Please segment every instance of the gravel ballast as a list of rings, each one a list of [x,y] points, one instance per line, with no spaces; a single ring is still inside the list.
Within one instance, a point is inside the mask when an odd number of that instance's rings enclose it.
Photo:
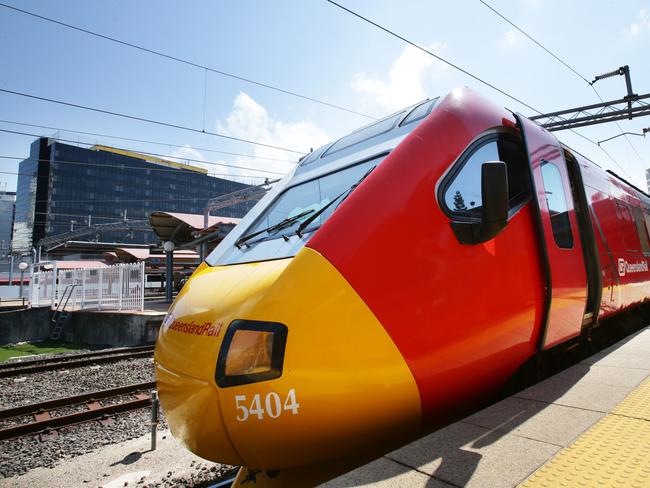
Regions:
[[[0,408],[9,408],[37,402],[138,383],[155,380],[152,357],[121,360],[113,363],[106,363],[90,366],[39,372],[17,377],[0,378]]]
[[[101,421],[96,420],[57,429],[50,433],[31,435],[0,441],[0,485],[19,486],[60,486],[51,482],[55,470],[70,469],[67,478],[62,478],[61,486],[96,486],[105,488],[117,486],[177,487],[203,487],[211,481],[234,475],[233,467],[208,462],[195,456],[171,438],[162,411],[159,416],[158,433],[159,450],[149,452],[151,408],[137,410],[115,415]],[[47,400],[155,380],[153,358],[135,358],[112,363],[28,374],[21,377],[0,378],[0,408],[9,408]],[[139,457],[151,459],[140,470],[130,471],[114,478],[119,466],[133,468],[132,464],[144,463]],[[119,446],[130,445],[138,441],[139,450],[118,458]],[[78,407],[66,407],[61,410],[52,410],[52,416],[78,411]],[[152,469],[163,450],[168,459],[160,464],[160,469]],[[16,418],[2,424],[24,423]],[[99,400],[103,404],[114,403],[111,399]],[[40,477],[40,481],[32,481],[35,472]],[[103,459],[111,459],[110,463],[103,463]],[[92,459],[95,465],[87,464]]]
[[[237,468],[210,462],[195,456],[176,441],[167,430],[159,433],[158,449],[150,452],[150,440],[148,435],[107,446],[73,458],[64,458],[52,468],[35,468],[21,476],[16,476],[0,482],[10,486],[30,488],[44,486],[51,488],[94,488],[141,487],[158,488],[189,487],[204,488],[211,482],[234,476]]]

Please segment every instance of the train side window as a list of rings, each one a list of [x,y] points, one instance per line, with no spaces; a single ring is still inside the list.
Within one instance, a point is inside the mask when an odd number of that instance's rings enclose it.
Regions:
[[[447,211],[454,216],[467,217],[480,217],[482,204],[481,191],[481,165],[488,161],[502,161],[506,163],[508,177],[509,207],[512,209],[525,201],[529,193],[526,173],[527,161],[522,145],[515,137],[503,134],[490,136],[471,147],[467,154],[461,157],[457,166],[446,179],[452,181],[443,184],[444,202]]]
[[[627,204],[617,201],[616,204],[616,213],[619,220],[619,227],[626,250],[638,252],[640,249],[640,241],[641,237],[638,232],[633,232],[637,225],[633,219],[631,209]]]
[[[642,250],[645,254],[650,253],[650,243],[648,234],[646,226],[647,225],[644,221],[644,217],[647,216],[640,207],[634,207],[633,212],[638,235],[639,235]]]
[[[573,248],[573,240],[566,197],[565,190],[560,171],[555,164],[545,161],[541,168],[542,176],[551,223],[552,230],[556,244],[561,248]]]

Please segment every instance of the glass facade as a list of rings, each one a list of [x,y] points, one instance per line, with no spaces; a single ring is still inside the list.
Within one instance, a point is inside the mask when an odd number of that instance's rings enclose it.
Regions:
[[[0,259],[10,253],[10,244],[12,237],[15,201],[15,192],[10,192],[0,191]]]
[[[202,214],[208,199],[245,188],[245,184],[214,177],[189,169],[181,169],[122,154],[73,146],[41,138],[33,143],[31,156],[21,163],[17,189],[16,226],[14,233],[14,250],[30,249],[42,238],[60,234],[89,225],[114,223],[125,218],[129,220],[148,219],[150,212],[158,211]],[[152,231],[102,231],[82,239],[127,243],[155,243],[159,240]],[[241,217],[253,206],[254,201],[219,210],[219,215],[229,217]]]

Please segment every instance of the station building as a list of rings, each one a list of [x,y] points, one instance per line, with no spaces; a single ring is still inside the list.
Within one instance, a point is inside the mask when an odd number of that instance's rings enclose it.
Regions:
[[[107,146],[79,147],[63,143],[51,138],[40,138],[31,143],[30,156],[21,162],[19,168],[12,247],[13,253],[30,253],[42,238],[65,233],[76,228],[89,225],[113,223],[123,219],[147,220],[153,211],[162,211],[201,214],[209,199],[245,188],[245,184],[211,176],[206,169]],[[88,240],[130,244],[154,244],[159,242],[153,231],[115,231],[101,230]],[[255,202],[247,202],[219,210],[224,217],[242,217]]]

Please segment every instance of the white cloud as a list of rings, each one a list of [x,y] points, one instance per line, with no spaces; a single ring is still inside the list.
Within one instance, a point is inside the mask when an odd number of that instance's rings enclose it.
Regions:
[[[517,46],[520,42],[521,38],[521,34],[514,29],[510,29],[512,30],[505,31],[501,40],[499,44],[501,48],[512,48]]]
[[[229,175],[233,174],[226,168],[212,163],[226,163],[222,160],[213,160],[204,163],[206,159],[203,153],[189,145],[184,145],[184,146],[176,149],[167,157],[181,163],[185,163],[189,165],[206,169],[210,174],[223,175]]]
[[[627,37],[635,37],[641,34],[646,31],[650,31],[650,16],[646,9],[640,9],[637,20],[622,30],[623,35]]]
[[[351,88],[369,97],[382,108],[388,111],[394,111],[427,98],[427,94],[424,85],[427,79],[439,77],[443,72],[448,71],[448,66],[440,61],[412,46],[407,46],[392,64],[389,70],[387,81],[362,73],[357,73],[352,77]],[[435,53],[439,53],[448,47],[445,43],[437,42],[425,48]]]
[[[324,131],[309,121],[286,122],[274,119],[270,116],[265,108],[244,92],[240,92],[235,98],[233,104],[233,109],[225,119],[217,122],[217,132],[239,138],[256,141],[262,143],[307,152],[312,148],[316,148],[332,140]],[[297,161],[300,155],[295,153],[288,152],[256,145],[252,150],[254,156],[261,159],[238,158],[235,164],[250,167],[271,171],[286,173],[295,165],[290,162],[275,161],[270,159],[280,159],[292,161]],[[230,169],[230,174],[263,174],[242,170]]]
[[[205,161],[203,154],[198,150],[189,145],[185,145],[181,147],[174,150],[172,154],[172,157],[183,159],[196,159],[201,161]]]

